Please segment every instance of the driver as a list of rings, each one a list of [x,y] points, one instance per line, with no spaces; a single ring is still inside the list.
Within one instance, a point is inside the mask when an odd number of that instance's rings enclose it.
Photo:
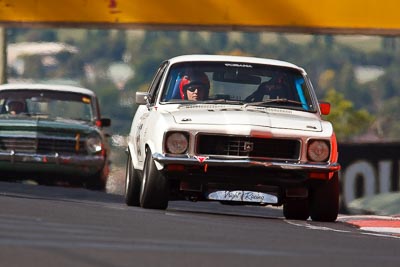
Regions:
[[[195,101],[199,101],[207,99],[209,93],[210,83],[208,78],[206,74],[202,72],[194,72],[190,74],[183,77],[179,85],[180,93],[181,98],[185,100]]]
[[[287,93],[288,87],[285,82],[283,74],[282,74],[267,81],[261,83],[258,87],[256,91],[255,91],[244,100],[247,102],[257,102],[264,101],[268,99],[272,99],[287,98]]]
[[[25,111],[25,101],[21,99],[8,99],[5,107],[7,112],[12,115],[16,115],[21,113]]]

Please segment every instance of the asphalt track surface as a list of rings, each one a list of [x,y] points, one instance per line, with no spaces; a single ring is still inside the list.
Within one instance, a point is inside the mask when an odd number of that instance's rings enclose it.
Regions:
[[[172,202],[166,211],[152,210],[125,206],[122,195],[116,195],[76,188],[52,187],[0,182],[0,266],[58,266],[179,266],[355,266],[400,266],[400,236],[392,232],[365,231],[358,225],[349,222],[361,219],[366,222],[366,218],[341,215],[336,223],[326,223],[307,221],[284,220],[281,209],[276,208],[249,206],[228,206],[213,202]]]

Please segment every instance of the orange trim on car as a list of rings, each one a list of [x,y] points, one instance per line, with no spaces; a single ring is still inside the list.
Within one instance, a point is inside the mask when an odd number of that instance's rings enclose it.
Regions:
[[[170,171],[184,171],[184,169],[185,169],[183,165],[175,164],[170,164],[168,165],[167,166],[167,170]]]
[[[263,131],[252,130],[250,133],[250,136],[256,138],[272,138],[272,133]]]
[[[335,133],[333,133],[331,137],[331,162],[337,162],[338,160],[338,148],[337,141]]]
[[[75,144],[75,151],[79,151],[80,147],[80,135],[81,134],[77,133],[75,139],[76,143]]]
[[[331,173],[322,173],[316,172],[312,172],[310,173],[309,174],[309,178],[314,179],[319,179],[326,180],[331,178],[329,174]]]

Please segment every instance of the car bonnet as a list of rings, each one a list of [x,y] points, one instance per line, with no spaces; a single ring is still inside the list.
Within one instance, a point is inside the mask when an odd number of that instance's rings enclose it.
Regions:
[[[224,126],[235,125],[257,126],[275,128],[299,130],[318,132],[322,131],[322,127],[320,119],[316,115],[308,113],[284,109],[270,108],[263,108],[259,110],[255,109],[245,109],[230,107],[223,107],[217,108],[207,107],[197,108],[189,107],[187,108],[182,108],[172,112],[171,113],[174,118],[176,123],[180,124],[215,125],[220,125]]]
[[[18,133],[27,132],[43,131],[50,132],[57,132],[62,133],[75,132],[73,133],[79,132],[83,133],[92,131],[94,127],[85,123],[77,121],[54,121],[48,120],[26,119],[9,119],[0,119],[0,133],[11,132],[20,132]]]

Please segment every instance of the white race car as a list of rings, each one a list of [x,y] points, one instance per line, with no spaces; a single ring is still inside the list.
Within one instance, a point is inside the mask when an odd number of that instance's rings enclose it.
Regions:
[[[136,92],[136,101],[139,105],[133,120],[128,140],[125,201],[127,205],[156,209],[166,209],[169,201],[186,199],[192,201],[219,201],[224,204],[263,205],[283,206],[284,216],[289,219],[307,220],[309,216],[315,221],[336,221],[339,208],[338,154],[336,137],[331,123],[322,119],[321,115],[328,115],[330,108],[329,103],[319,103],[310,81],[304,69],[290,63],[281,61],[248,57],[205,55],[185,55],[166,60],[159,67],[147,92]]]

